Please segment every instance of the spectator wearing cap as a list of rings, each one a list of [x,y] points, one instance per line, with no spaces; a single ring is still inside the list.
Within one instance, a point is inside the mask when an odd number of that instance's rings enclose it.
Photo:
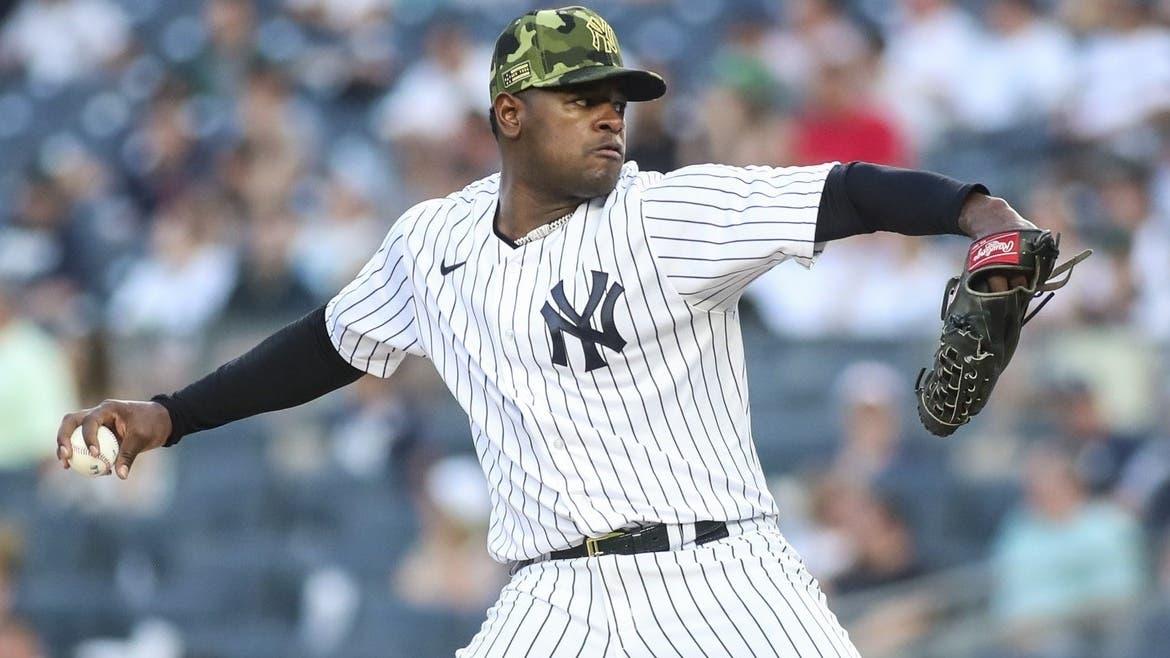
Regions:
[[[915,535],[915,541],[931,552],[942,543],[943,503],[952,483],[936,445],[911,438],[906,434],[900,409],[909,408],[911,402],[905,394],[905,378],[887,364],[874,361],[863,361],[852,364],[843,371],[835,386],[842,413],[842,435],[832,468],[837,477],[871,487],[901,504],[900,514],[906,518]]]

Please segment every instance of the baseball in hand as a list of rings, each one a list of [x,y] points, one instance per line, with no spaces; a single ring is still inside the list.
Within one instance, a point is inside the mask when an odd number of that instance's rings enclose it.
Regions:
[[[72,456],[69,461],[71,469],[94,476],[102,476],[111,474],[114,462],[119,452],[119,444],[114,434],[109,428],[102,426],[98,427],[97,440],[100,454],[96,457],[91,455],[83,437],[82,429],[80,425],[71,435]]]

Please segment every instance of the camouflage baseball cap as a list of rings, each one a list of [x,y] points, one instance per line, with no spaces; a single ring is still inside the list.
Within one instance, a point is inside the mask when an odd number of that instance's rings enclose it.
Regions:
[[[647,71],[623,68],[620,48],[613,28],[596,11],[580,6],[531,11],[514,20],[497,39],[492,60],[490,91],[492,102],[502,92],[516,93],[529,88],[557,87],[613,78],[620,80],[628,101],[647,101],[663,96],[666,88],[664,80],[657,74]]]

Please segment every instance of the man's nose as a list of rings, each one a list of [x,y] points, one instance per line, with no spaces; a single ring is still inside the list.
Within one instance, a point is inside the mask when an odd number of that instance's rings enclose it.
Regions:
[[[601,116],[598,118],[597,125],[600,130],[611,132],[615,134],[620,134],[624,128],[624,118],[612,104],[606,103],[601,111]]]

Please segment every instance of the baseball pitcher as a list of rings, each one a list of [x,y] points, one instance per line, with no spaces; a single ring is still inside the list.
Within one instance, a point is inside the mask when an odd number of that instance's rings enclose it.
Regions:
[[[477,635],[456,655],[463,656],[857,656],[816,582],[777,528],[777,512],[752,441],[738,301],[748,282],[787,259],[810,267],[828,241],[879,230],[914,235],[960,234],[984,241],[950,296],[940,356],[919,386],[923,420],[945,434],[979,411],[969,391],[987,393],[1016,343],[1002,328],[1048,285],[1057,243],[983,188],[930,173],[855,163],[782,168],[699,165],[659,174],[625,161],[627,104],[660,98],[667,86],[655,73],[624,67],[618,39],[609,24],[591,9],[570,7],[530,12],[514,20],[497,39],[491,68],[490,119],[502,159],[501,171],[450,195],[421,203],[402,214],[357,278],[323,306],[276,333],[244,355],[180,391],[144,402],[112,401],[65,417],[57,441],[63,463],[71,456],[68,437],[79,424],[92,447],[98,426],[108,426],[122,442],[115,472],[125,479],[138,455],[203,430],[256,414],[299,405],[370,374],[388,378],[408,353],[428,358],[465,411],[493,501],[488,548],[494,559],[511,564],[512,576]],[[986,367],[964,370],[971,357]]]

